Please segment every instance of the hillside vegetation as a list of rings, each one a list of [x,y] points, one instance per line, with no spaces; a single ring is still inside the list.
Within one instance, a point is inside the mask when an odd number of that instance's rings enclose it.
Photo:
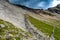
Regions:
[[[27,32],[26,32],[21,29],[16,27],[12,24],[6,21],[4,21],[0,19],[0,40],[21,40],[26,39],[26,40],[30,37],[32,36]]]
[[[55,40],[60,40],[60,28],[56,27],[53,26],[48,23],[47,25],[46,23],[36,19],[28,15],[27,18],[31,23],[32,24],[39,30],[43,32],[43,34],[44,32],[46,36],[47,35],[51,36],[53,33],[53,35],[55,38]],[[54,33],[53,31],[54,29]]]

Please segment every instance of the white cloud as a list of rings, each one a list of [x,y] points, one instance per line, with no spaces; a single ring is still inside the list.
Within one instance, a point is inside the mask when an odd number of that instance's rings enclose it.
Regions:
[[[52,5],[51,3],[51,7],[58,6],[56,5],[60,4],[60,0],[53,0]]]

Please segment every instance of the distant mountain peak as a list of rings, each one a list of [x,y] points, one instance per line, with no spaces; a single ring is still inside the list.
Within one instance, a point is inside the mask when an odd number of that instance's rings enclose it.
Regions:
[[[57,7],[60,8],[60,4],[58,4]]]

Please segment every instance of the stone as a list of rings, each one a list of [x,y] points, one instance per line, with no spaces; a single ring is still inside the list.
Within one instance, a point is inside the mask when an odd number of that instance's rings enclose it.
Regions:
[[[4,28],[5,26],[6,25],[0,24],[0,28]]]

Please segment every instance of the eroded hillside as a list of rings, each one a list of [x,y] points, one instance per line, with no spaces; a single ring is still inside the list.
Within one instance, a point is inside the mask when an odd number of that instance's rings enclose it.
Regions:
[[[52,9],[54,9],[53,11],[54,11],[54,12],[51,12],[51,10],[49,9],[48,10],[43,10],[41,9],[41,10],[40,9],[39,10],[30,9],[28,8],[28,9],[26,7],[23,7],[23,8],[19,6],[17,6],[9,3],[7,0],[0,0],[0,38],[1,40],[8,40],[9,39],[9,40],[60,40],[60,36],[59,35],[60,34],[60,12],[58,10],[60,10],[60,8],[57,9],[57,8],[56,9],[58,11],[58,13],[55,13],[55,9],[54,8],[56,7],[52,8]],[[3,28],[2,28],[3,27]],[[7,37],[8,36],[8,37]]]

